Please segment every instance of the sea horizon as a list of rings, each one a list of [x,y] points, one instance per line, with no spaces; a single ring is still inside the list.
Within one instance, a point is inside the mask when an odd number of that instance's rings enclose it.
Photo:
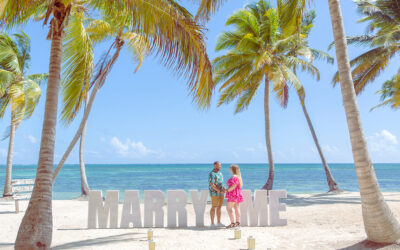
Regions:
[[[162,190],[181,189],[186,191],[193,190],[208,190],[208,174],[212,169],[212,163],[174,163],[162,164],[150,163],[118,164],[86,164],[86,172],[89,185],[92,190],[102,190],[104,195],[106,190],[119,190],[122,200],[124,190],[139,190],[142,198],[144,190]],[[293,194],[324,193],[328,191],[323,165],[319,163],[275,163],[275,174],[274,189],[283,189]],[[68,200],[78,198],[80,194],[80,169],[79,164],[66,164],[57,178],[53,188],[53,198],[57,200]],[[268,163],[238,163],[241,168],[244,184],[244,189],[256,190],[261,189],[267,180],[268,172]],[[400,163],[374,163],[376,173],[382,192],[400,192],[400,181],[397,177],[400,173]],[[329,163],[333,175],[342,190],[354,192],[358,192],[358,183],[353,163]],[[15,164],[13,168],[13,179],[34,178],[36,173],[36,164]],[[229,170],[230,163],[222,163],[222,171],[225,183],[230,177]],[[3,187],[5,170],[4,165],[0,165],[0,192]]]

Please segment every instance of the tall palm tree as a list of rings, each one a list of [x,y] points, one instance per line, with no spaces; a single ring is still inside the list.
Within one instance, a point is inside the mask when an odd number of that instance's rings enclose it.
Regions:
[[[111,15],[116,16],[128,12],[133,19],[133,24],[140,34],[144,36],[155,36],[151,41],[151,50],[158,49],[162,58],[167,65],[177,70],[177,74],[187,76],[189,89],[201,107],[209,106],[213,85],[211,67],[204,45],[204,36],[202,28],[192,19],[186,17],[182,13],[182,7],[172,0],[89,0],[85,1],[71,0],[18,0],[12,1],[0,2],[0,22],[7,27],[12,27],[29,20],[37,13],[45,9],[46,13],[44,20],[45,25],[52,16],[48,38],[51,42],[48,84],[39,159],[34,189],[27,210],[21,223],[15,245],[15,249],[45,249],[50,247],[52,236],[52,182],[57,116],[58,98],[60,82],[61,64],[63,52],[62,42],[71,11],[84,11],[78,8],[74,10],[77,5],[84,4],[85,11],[95,11],[101,8]]]
[[[81,185],[82,195],[87,195],[89,188],[87,183],[83,159],[83,146],[85,138],[87,120],[89,115],[95,98],[98,91],[104,84],[108,75],[119,56],[120,52],[125,46],[131,51],[134,58],[138,63],[135,72],[139,69],[142,63],[144,55],[148,53],[150,45],[146,38],[129,29],[131,19],[126,14],[126,18],[121,18],[109,17],[104,12],[101,20],[91,20],[86,29],[85,34],[90,40],[96,44],[105,41],[113,40],[114,41],[111,45],[105,57],[100,61],[98,70],[91,84],[93,87],[90,98],[85,106],[85,112],[79,128],[55,170],[53,176],[53,183],[75,145],[81,139],[80,147]],[[77,112],[81,107],[80,99],[85,91],[80,91],[81,85],[70,85],[64,88],[64,97],[63,120],[69,123],[75,118]],[[111,61],[108,54],[115,46],[116,50]],[[79,25],[83,25],[83,20],[81,20]]]
[[[374,242],[391,243],[396,242],[400,237],[400,226],[384,199],[379,187],[375,172],[371,161],[363,131],[353,82],[348,54],[346,38],[339,0],[328,0],[334,37],[341,89],[350,136],[355,167],[357,175],[362,204],[362,211],[365,230],[369,240]]]
[[[308,39],[310,33],[315,19],[316,15],[315,11],[310,11],[308,12],[303,12],[303,16],[298,30],[299,32],[294,34],[295,39],[293,39],[294,44],[293,45],[290,54],[297,57],[298,56],[306,58],[312,62],[316,59],[324,60],[328,63],[333,64],[334,60],[330,55],[322,51],[314,49],[309,46]],[[298,95],[302,109],[304,114],[312,136],[323,165],[329,189],[329,192],[340,191],[339,187],[333,176],[327,163],[321,147],[318,140],[314,127],[312,123],[305,104],[306,93],[303,87],[302,87],[296,91]],[[281,101],[282,106],[286,107],[288,100],[289,95],[287,93],[286,85],[282,85],[281,89],[279,90]],[[296,66],[294,66],[294,73],[298,72]],[[288,30],[287,26],[284,27]],[[282,17],[285,18],[285,15]]]
[[[221,89],[222,93],[218,105],[225,103],[229,103],[237,98],[236,113],[243,111],[248,107],[258,89],[264,80],[264,108],[266,145],[268,154],[269,170],[269,174],[267,182],[263,188],[270,190],[273,188],[274,173],[274,166],[270,133],[269,97],[270,93],[270,85],[273,84],[278,96],[287,94],[285,86],[289,83],[299,91],[302,87],[293,70],[293,66],[298,66],[314,75],[318,75],[318,70],[310,63],[302,58],[291,55],[291,50],[294,44],[293,40],[297,37],[291,36],[287,37],[282,31],[278,11],[272,8],[270,4],[263,0],[261,0],[256,3],[247,5],[244,9],[238,11],[228,18],[226,25],[234,25],[233,31],[224,32],[220,36],[217,42],[216,50],[219,51],[227,49],[230,50],[226,54],[213,60],[213,65],[216,83],[222,83]],[[278,91],[283,89],[284,92]]]
[[[364,23],[368,23],[367,30],[367,34],[358,36],[348,37],[347,40],[348,44],[363,46],[368,48],[367,52],[363,53],[349,62],[353,69],[352,74],[354,81],[354,85],[356,94],[360,94],[364,89],[368,83],[372,83],[380,73],[384,71],[393,59],[399,59],[400,51],[400,0],[378,0],[373,2],[364,0],[355,0],[359,11],[364,17],[359,22]],[[338,72],[334,77],[334,83],[339,82]]]
[[[40,98],[41,92],[40,88],[38,84],[47,78],[47,74],[40,74],[26,75],[26,72],[29,67],[30,55],[30,39],[25,33],[21,32],[14,35],[14,40],[5,33],[0,33],[0,119],[4,116],[6,109],[10,106],[11,122],[7,137],[9,136],[9,144],[6,169],[5,182],[3,193],[3,197],[12,196],[11,182],[12,178],[12,166],[14,142],[15,132],[22,120],[31,117]]]

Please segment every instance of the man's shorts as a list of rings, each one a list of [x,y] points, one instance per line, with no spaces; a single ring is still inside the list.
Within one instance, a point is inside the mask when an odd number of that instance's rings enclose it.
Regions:
[[[211,199],[212,207],[221,207],[223,205],[224,201],[224,196],[211,196]]]

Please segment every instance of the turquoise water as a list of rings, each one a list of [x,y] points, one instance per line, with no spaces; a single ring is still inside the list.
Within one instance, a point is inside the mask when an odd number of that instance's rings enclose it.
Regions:
[[[124,165],[113,164],[107,165],[87,164],[87,176],[90,187],[94,190],[158,190],[179,189],[188,190],[195,189],[199,190],[208,188],[208,173],[212,168],[212,164],[164,164],[158,165],[152,164]],[[328,190],[322,164],[276,164],[274,189],[285,189],[290,193],[320,193]],[[66,165],[62,170],[54,186],[54,199],[70,199],[77,198],[80,194],[80,180],[79,165]],[[400,191],[400,164],[374,164],[379,183],[383,191]],[[245,189],[260,189],[264,184],[267,178],[268,172],[267,164],[240,164]],[[358,185],[353,164],[330,164],[333,175],[343,190],[352,191],[358,191]],[[36,165],[15,165],[13,169],[13,178],[34,178],[36,171]],[[0,168],[0,188],[1,194],[4,184],[5,167],[3,164]],[[222,171],[226,181],[229,177],[229,165],[223,164]]]

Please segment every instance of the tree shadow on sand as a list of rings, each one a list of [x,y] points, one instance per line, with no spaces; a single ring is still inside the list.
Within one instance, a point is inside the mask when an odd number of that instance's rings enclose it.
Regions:
[[[360,195],[352,195],[346,196],[338,195],[334,193],[325,193],[321,194],[310,195],[309,197],[301,197],[294,195],[288,194],[286,201],[281,200],[289,206],[296,207],[316,205],[340,204],[361,204]],[[397,198],[396,200],[390,199],[391,194],[385,194],[386,201],[393,202],[400,202]]]
[[[392,244],[376,243],[366,240],[365,240],[344,248],[338,249],[341,250],[378,250],[376,249],[387,250],[400,249],[400,244]]]
[[[68,249],[73,248],[88,247],[93,246],[91,247],[102,246],[109,244],[115,244],[119,242],[147,241],[147,236],[145,235],[139,235],[139,233],[124,233],[126,234],[122,234],[102,237],[91,239],[79,241],[71,242],[65,244],[53,246],[51,249]]]

